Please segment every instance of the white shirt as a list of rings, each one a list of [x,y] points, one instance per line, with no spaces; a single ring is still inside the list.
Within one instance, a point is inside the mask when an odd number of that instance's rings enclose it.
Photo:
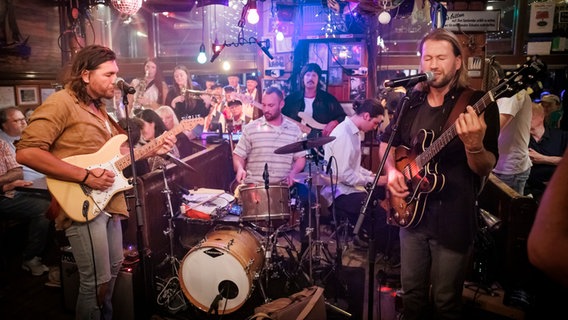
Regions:
[[[346,117],[341,123],[334,128],[330,135],[336,137],[336,139],[324,145],[325,160],[329,163],[331,157],[333,156],[336,160],[331,164],[331,168],[338,171],[333,173],[333,177],[337,176],[337,187],[335,197],[344,194],[349,194],[357,192],[366,192],[365,187],[367,183],[372,183],[374,179],[374,174],[369,170],[362,167],[361,164],[362,153],[361,146],[360,131],[350,118]],[[331,187],[326,185],[321,191],[321,195],[331,204],[332,200]],[[334,163],[337,162],[337,170]]]
[[[516,174],[521,173],[527,170],[531,167],[531,162],[528,153],[528,146],[530,138],[530,129],[532,114],[532,104],[530,96],[525,89],[513,96],[505,98],[498,99],[497,102],[500,114],[506,114],[514,116],[511,120],[501,131],[498,139],[499,157],[498,161],[493,171],[499,174]]]

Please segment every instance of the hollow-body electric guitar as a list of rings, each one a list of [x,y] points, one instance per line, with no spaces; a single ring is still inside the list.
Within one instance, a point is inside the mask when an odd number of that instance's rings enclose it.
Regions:
[[[127,136],[122,133],[113,137],[104,144],[99,151],[91,154],[78,155],[61,159],[66,162],[87,169],[101,168],[115,173],[115,180],[112,186],[105,190],[94,190],[83,184],[46,177],[47,187],[51,194],[70,218],[79,222],[90,221],[103,211],[107,204],[116,193],[133,187],[121,172],[131,164],[130,154],[120,155],[120,146],[127,140]],[[196,126],[203,123],[203,118],[194,118],[181,121],[179,125],[144,145],[135,149],[134,154],[136,160],[140,159],[159,149],[164,142],[167,136],[176,135],[185,130],[191,130]]]
[[[432,160],[445,146],[458,135],[454,123],[436,139],[432,131],[422,129],[415,139],[416,143],[410,148],[403,146],[397,147],[394,152],[396,168],[403,174],[410,193],[407,197],[402,198],[390,195],[390,200],[392,211],[389,216],[388,221],[404,228],[417,226],[422,219],[425,207],[429,193],[442,190],[447,178],[437,172],[437,165]],[[535,82],[534,75],[542,71],[545,67],[541,60],[533,58],[513,72],[509,77],[503,80],[494,88],[489,91],[478,101],[472,106],[478,115],[484,112],[488,105],[498,98],[514,94]]]

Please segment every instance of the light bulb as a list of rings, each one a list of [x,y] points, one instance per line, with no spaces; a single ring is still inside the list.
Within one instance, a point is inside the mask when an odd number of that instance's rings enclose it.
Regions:
[[[258,12],[256,8],[250,8],[248,11],[247,15],[247,19],[248,23],[253,24],[253,25],[258,23],[260,19]]]
[[[205,47],[203,43],[202,43],[200,47],[200,51],[197,57],[197,62],[201,64],[204,64],[207,60],[207,59],[205,51]]]
[[[276,40],[278,41],[282,41],[284,40],[284,36],[283,32],[279,31],[277,31],[276,36]]]
[[[224,61],[222,65],[223,70],[227,71],[231,69],[231,65],[228,61]]]
[[[379,14],[378,19],[381,24],[388,24],[390,22],[391,18],[391,16],[389,12],[388,11],[384,11]]]

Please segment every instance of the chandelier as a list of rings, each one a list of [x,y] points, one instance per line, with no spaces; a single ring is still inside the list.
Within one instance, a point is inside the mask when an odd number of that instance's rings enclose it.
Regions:
[[[111,0],[111,2],[114,8],[120,12],[121,14],[128,15],[128,16],[133,15],[141,8],[143,0]]]

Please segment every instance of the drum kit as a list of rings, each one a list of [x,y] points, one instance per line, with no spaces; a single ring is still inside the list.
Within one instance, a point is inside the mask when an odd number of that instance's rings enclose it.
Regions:
[[[171,257],[174,274],[178,277],[179,286],[190,303],[200,310],[212,314],[227,314],[235,312],[247,301],[257,285],[265,303],[270,301],[266,290],[271,280],[282,276],[286,278],[288,284],[299,290],[308,285],[314,284],[313,265],[320,265],[325,262],[331,265],[330,269],[335,271],[334,259],[319,235],[319,202],[316,196],[315,204],[310,203],[312,196],[308,196],[308,208],[315,209],[315,226],[312,225],[312,214],[307,214],[308,224],[305,231],[309,241],[308,249],[300,257],[289,231],[295,230],[299,223],[302,205],[296,196],[291,194],[288,185],[264,183],[265,185],[242,185],[236,190],[234,198],[209,190],[210,196],[202,195],[188,204],[182,205],[182,212],[187,216],[195,217],[195,211],[204,211],[206,207],[211,206],[217,208],[205,214],[212,217],[208,223],[212,227],[199,242],[193,244],[180,263]],[[293,153],[319,147],[335,139],[333,136],[313,139],[308,139],[284,146],[275,150],[277,154]],[[298,180],[306,182],[309,189],[314,185],[326,183],[325,176],[318,171],[316,175],[312,176],[312,168],[309,162],[308,171],[298,176]],[[223,201],[232,203],[222,206]],[[207,200],[208,196],[218,202]],[[309,270],[304,270],[307,263]]]

